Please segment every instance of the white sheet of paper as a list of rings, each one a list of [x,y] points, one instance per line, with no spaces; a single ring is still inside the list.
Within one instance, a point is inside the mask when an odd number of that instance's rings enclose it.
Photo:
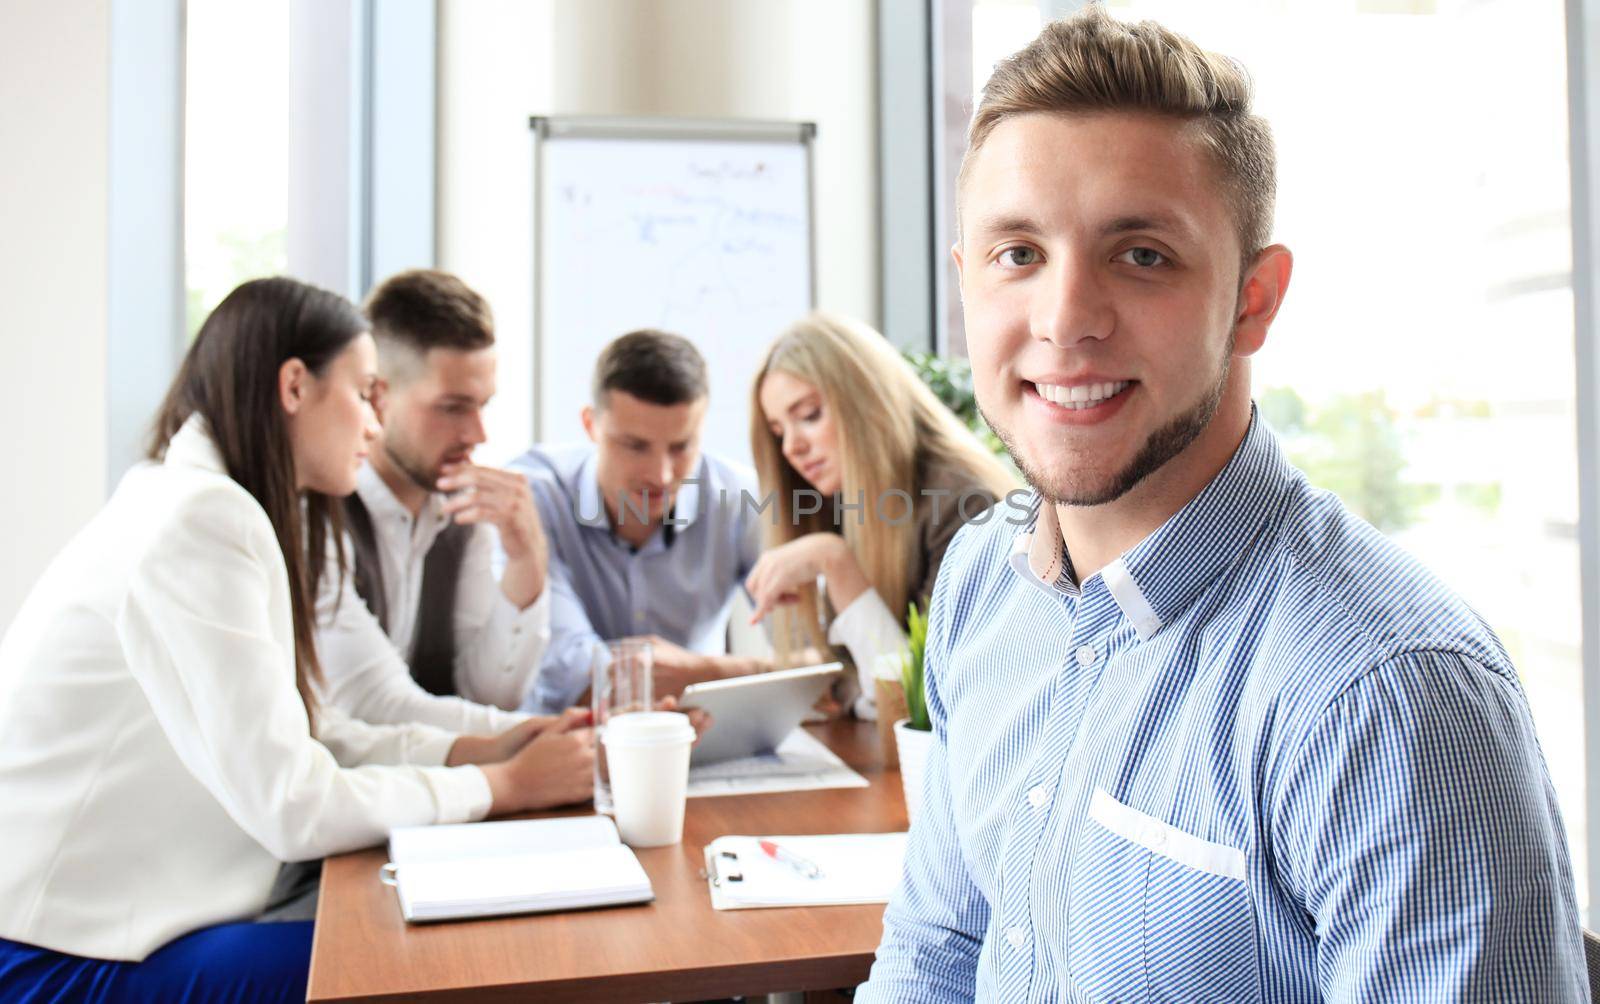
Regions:
[[[773,753],[690,768],[688,797],[708,797],[792,791],[869,787],[869,781],[849,767],[809,731],[797,727]]]

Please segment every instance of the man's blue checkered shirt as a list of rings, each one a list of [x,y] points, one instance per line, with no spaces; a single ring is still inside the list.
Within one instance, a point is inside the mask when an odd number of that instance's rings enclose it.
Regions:
[[[933,598],[927,695],[935,733],[921,812],[863,1001],[1494,1001],[1588,1000],[1574,886],[1556,801],[1515,670],[1495,636],[1469,607],[1330,495],[1310,487],[1257,418],[1227,468],[1159,530],[1078,587],[1064,558],[1052,507],[1036,505],[1027,524],[1002,505],[985,525],[965,527],[947,554]]]

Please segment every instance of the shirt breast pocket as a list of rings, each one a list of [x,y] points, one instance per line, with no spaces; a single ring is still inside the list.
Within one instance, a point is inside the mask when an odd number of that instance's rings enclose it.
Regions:
[[[1072,891],[1068,911],[1068,971],[1077,989],[1098,1001],[1246,1002],[1260,1000],[1254,915],[1249,892],[1244,854],[1236,848],[1204,840],[1132,808],[1097,790],[1092,797],[1087,825],[1071,867]]]

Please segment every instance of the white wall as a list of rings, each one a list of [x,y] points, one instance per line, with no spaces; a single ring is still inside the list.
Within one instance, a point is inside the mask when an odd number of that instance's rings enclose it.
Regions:
[[[436,223],[438,266],[456,272],[490,301],[497,323],[500,391],[487,416],[490,442],[481,455],[486,462],[499,463],[525,448],[531,423],[532,321],[532,142],[528,124],[529,114],[549,106],[553,0],[441,0],[439,7],[438,130]]]
[[[55,552],[98,508],[105,498],[109,83],[109,5],[102,0],[7,0],[0,8],[0,167],[0,318],[0,373],[6,374],[6,392],[0,395],[0,429],[6,430],[7,452],[0,499],[0,630],[9,625],[24,596]]]
[[[689,0],[646,4],[631,0],[440,0],[438,259],[440,267],[457,272],[490,300],[496,314],[501,356],[500,396],[489,417],[490,442],[484,454],[491,462],[524,449],[531,434],[532,222],[532,144],[527,125],[529,115],[648,115],[814,121],[818,305],[878,324],[876,105],[876,6],[865,0]],[[587,383],[588,373],[580,367],[569,378]]]

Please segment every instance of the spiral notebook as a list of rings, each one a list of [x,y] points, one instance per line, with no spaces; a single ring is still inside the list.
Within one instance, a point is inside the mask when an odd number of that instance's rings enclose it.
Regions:
[[[613,821],[607,816],[593,816],[399,828],[391,832],[389,844],[390,863],[383,867],[382,881],[395,887],[404,919],[410,923],[574,909],[642,902],[654,899],[651,883],[632,850],[622,844]]]

